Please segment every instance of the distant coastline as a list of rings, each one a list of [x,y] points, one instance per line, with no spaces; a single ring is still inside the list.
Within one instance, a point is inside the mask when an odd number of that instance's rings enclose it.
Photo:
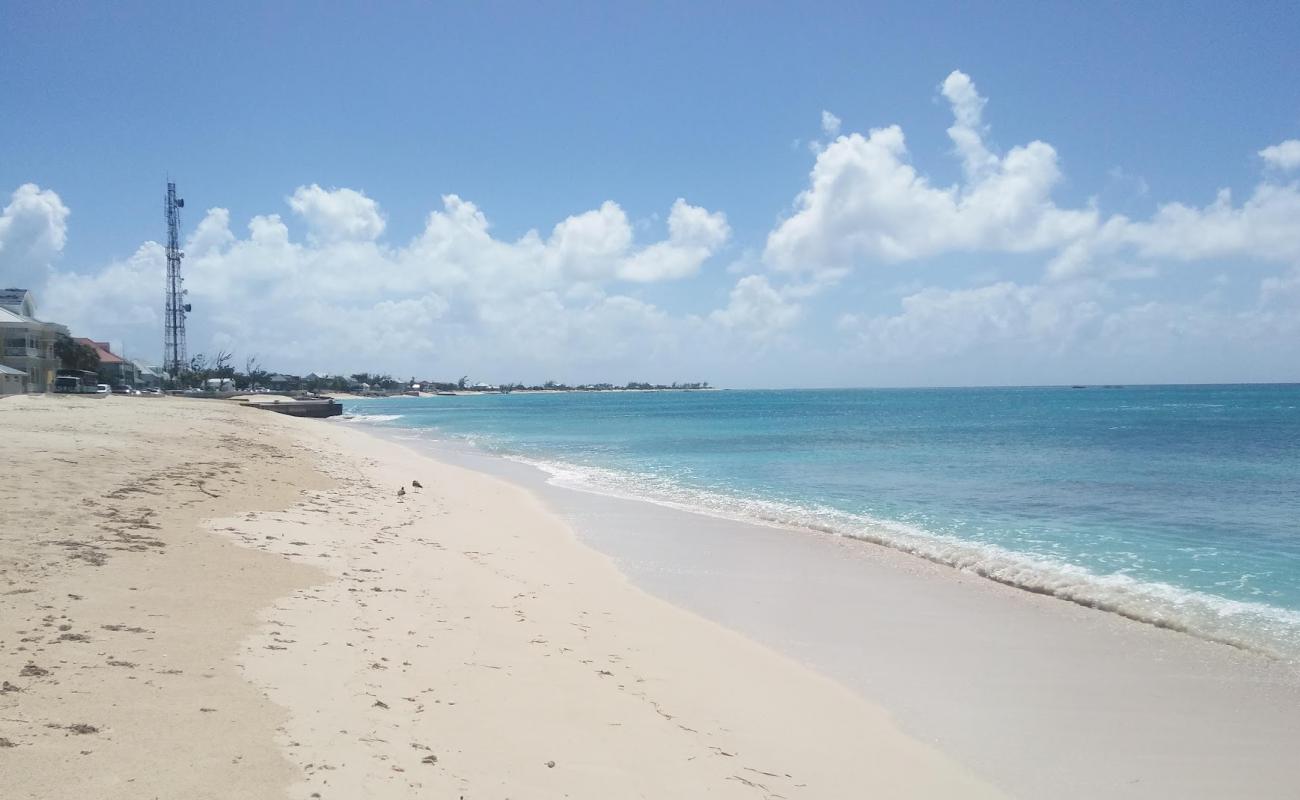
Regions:
[[[432,392],[415,390],[395,391],[374,391],[361,393],[349,392],[327,392],[323,394],[340,399],[378,399],[407,396],[412,397],[454,397],[511,394],[539,395],[544,394],[603,393],[624,394],[628,393],[683,392],[704,392],[727,391],[723,388],[711,386],[655,386],[630,388],[617,386],[611,387],[577,386],[573,387],[536,388],[532,387],[509,388],[497,387],[482,389],[465,389],[443,390]]]

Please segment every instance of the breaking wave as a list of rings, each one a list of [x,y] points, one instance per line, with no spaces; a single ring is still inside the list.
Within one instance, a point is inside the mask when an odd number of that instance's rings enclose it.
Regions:
[[[1050,596],[1138,621],[1281,659],[1300,662],[1300,611],[1255,602],[1236,600],[1155,580],[1143,580],[1121,573],[1102,574],[1065,561],[927,530],[918,526],[825,507],[736,494],[724,487],[696,488],[656,473],[622,471],[512,453],[510,443],[488,435],[451,434],[427,428],[412,428],[421,432],[416,438],[441,440],[444,444],[464,446],[541,469],[554,486],[652,503],[681,510],[739,521],[845,537],[884,546],[1022,590]],[[352,422],[383,423],[399,420],[404,415],[352,413]]]
[[[339,418],[343,421],[365,423],[379,423],[392,422],[403,418],[404,415],[398,414],[369,414],[353,412]]]
[[[1300,612],[1256,602],[1238,601],[1157,581],[1137,579],[1125,574],[1099,574],[1074,564],[925,530],[912,525],[839,511],[688,487],[667,478],[515,455],[503,457],[542,469],[553,485],[588,492],[655,503],[666,507],[740,521],[847,537],[884,546],[1027,591],[1047,595],[1145,623],[1286,660],[1300,660]]]

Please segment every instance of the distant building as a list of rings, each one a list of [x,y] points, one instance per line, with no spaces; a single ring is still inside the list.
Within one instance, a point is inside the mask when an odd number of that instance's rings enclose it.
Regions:
[[[31,292],[24,289],[8,288],[0,291],[0,364],[23,373],[27,376],[26,389],[33,392],[45,392],[51,390],[56,372],[61,365],[60,360],[54,353],[54,347],[60,336],[66,336],[68,332],[65,326],[35,319],[36,302]]]
[[[137,369],[134,363],[112,352],[109,343],[79,337],[73,340],[79,343],[90,347],[98,354],[100,361],[99,373],[102,381],[114,386],[122,384],[134,387],[138,381]]]
[[[0,395],[18,394],[27,393],[28,376],[26,372],[8,366],[0,365]]]
[[[328,390],[333,384],[334,378],[327,374],[320,374],[313,372],[302,377],[300,383],[300,387],[312,391]]]
[[[274,374],[269,377],[266,382],[268,387],[274,391],[290,391],[298,389],[301,383],[300,379],[295,376],[279,374]]]
[[[149,366],[138,360],[133,360],[132,363],[135,368],[137,377],[137,386],[143,388],[160,388],[163,381],[163,374],[161,368],[157,368]]]

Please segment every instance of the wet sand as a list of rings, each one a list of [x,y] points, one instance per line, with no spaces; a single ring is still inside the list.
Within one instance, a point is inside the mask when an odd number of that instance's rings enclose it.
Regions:
[[[730,520],[553,485],[541,470],[398,428],[367,427],[444,460],[499,475],[535,492],[592,546],[609,556],[638,586],[801,661],[886,708],[905,731],[937,746],[1014,796],[1072,798],[1285,798],[1295,796],[1300,770],[1292,755],[1300,745],[1300,666],[1008,586],[861,540]]]

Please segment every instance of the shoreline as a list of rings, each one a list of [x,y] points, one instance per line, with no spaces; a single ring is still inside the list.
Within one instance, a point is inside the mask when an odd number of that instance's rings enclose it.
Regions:
[[[444,441],[412,436],[410,429],[361,426],[375,435],[514,482],[538,494],[574,528],[584,542],[610,557],[633,582],[655,595],[783,652],[886,707],[910,734],[932,741],[1019,796],[1146,797],[1154,791],[1184,797],[1281,796],[1300,776],[1286,755],[1300,739],[1300,722],[1283,710],[1300,706],[1300,681],[1294,663],[995,581],[882,544],[825,533],[740,521],[559,484],[537,466]],[[1065,774],[1073,775],[1069,789],[1059,782]]]
[[[509,395],[593,394],[678,393],[693,393],[733,391],[722,387],[675,388],[671,387],[633,388],[615,387],[606,389],[579,388],[549,389],[512,389],[508,391],[462,389],[432,392],[421,390],[414,394],[399,392],[383,394],[356,394],[348,392],[323,391],[320,395],[338,399],[352,401],[397,399],[404,397],[426,398],[439,397],[459,397]]]
[[[82,403],[39,398],[0,405],[0,429],[18,444],[3,490],[16,526],[6,527],[7,554],[26,541],[22,559],[5,555],[0,594],[0,671],[9,682],[0,702],[0,783],[5,797],[471,796],[607,797],[611,789],[648,796],[797,797],[998,797],[1001,793],[936,747],[900,731],[885,709],[758,643],[641,591],[526,490],[340,426],[184,399]],[[75,556],[112,549],[99,564]]]
[[[1225,617],[1253,615],[1256,622],[1282,620],[1293,627],[1300,625],[1300,614],[1277,607],[1230,600],[1162,583],[1127,581],[1121,584],[1115,578],[993,546],[959,541],[889,521],[873,519],[865,530],[833,525],[798,522],[782,514],[750,516],[647,495],[636,495],[560,478],[568,469],[526,459],[507,456],[505,460],[516,461],[547,475],[545,483],[563,489],[660,506],[692,515],[711,517],[748,526],[763,526],[800,536],[831,536],[885,549],[967,575],[972,575],[1020,592],[1047,597],[1156,628],[1177,632],[1209,643],[1226,646],[1288,665],[1300,674],[1300,651],[1294,635],[1288,640],[1268,636],[1257,630],[1242,631],[1221,623]],[[1182,612],[1182,619],[1171,616],[1170,611]]]
[[[1102,575],[1082,567],[989,544],[960,540],[893,521],[820,511],[815,515],[809,509],[734,497],[706,491],[649,489],[614,471],[529,456],[506,454],[479,449],[472,441],[458,437],[429,439],[429,429],[382,426],[405,415],[402,408],[394,414],[344,414],[342,421],[357,423],[383,437],[425,442],[462,463],[483,456],[480,468],[494,474],[501,471],[491,465],[500,458],[546,475],[544,481],[526,480],[534,489],[543,484],[588,494],[648,504],[745,525],[768,527],[803,536],[831,535],[886,549],[1030,594],[1040,595],[1265,657],[1290,666],[1300,677],[1300,612],[1263,603],[1232,599],[1158,581],[1137,579],[1124,575]]]
[[[451,465],[348,427],[311,428],[312,441],[349,458],[325,466],[341,488],[315,499],[334,511],[362,509],[362,525],[334,518],[325,533],[329,547],[313,555],[283,547],[312,506],[248,521],[213,521],[212,527],[330,571],[337,582],[276,604],[268,628],[246,646],[246,675],[293,712],[283,738],[308,775],[293,790],[400,797],[415,792],[483,792],[537,796],[607,797],[612,784],[628,795],[692,796],[704,790],[721,796],[852,797],[865,790],[903,797],[993,797],[1002,795],[930,745],[901,733],[879,707],[763,646],[636,589],[604,556],[586,546],[531,493],[507,481]],[[315,709],[316,699],[338,683],[359,702],[352,709]],[[344,606],[352,624],[344,642],[321,609]],[[425,487],[395,499],[390,488],[415,474]],[[873,753],[871,775],[858,770],[863,748]],[[362,476],[349,477],[350,459],[369,465]],[[811,724],[816,731],[791,737],[790,729]]]

